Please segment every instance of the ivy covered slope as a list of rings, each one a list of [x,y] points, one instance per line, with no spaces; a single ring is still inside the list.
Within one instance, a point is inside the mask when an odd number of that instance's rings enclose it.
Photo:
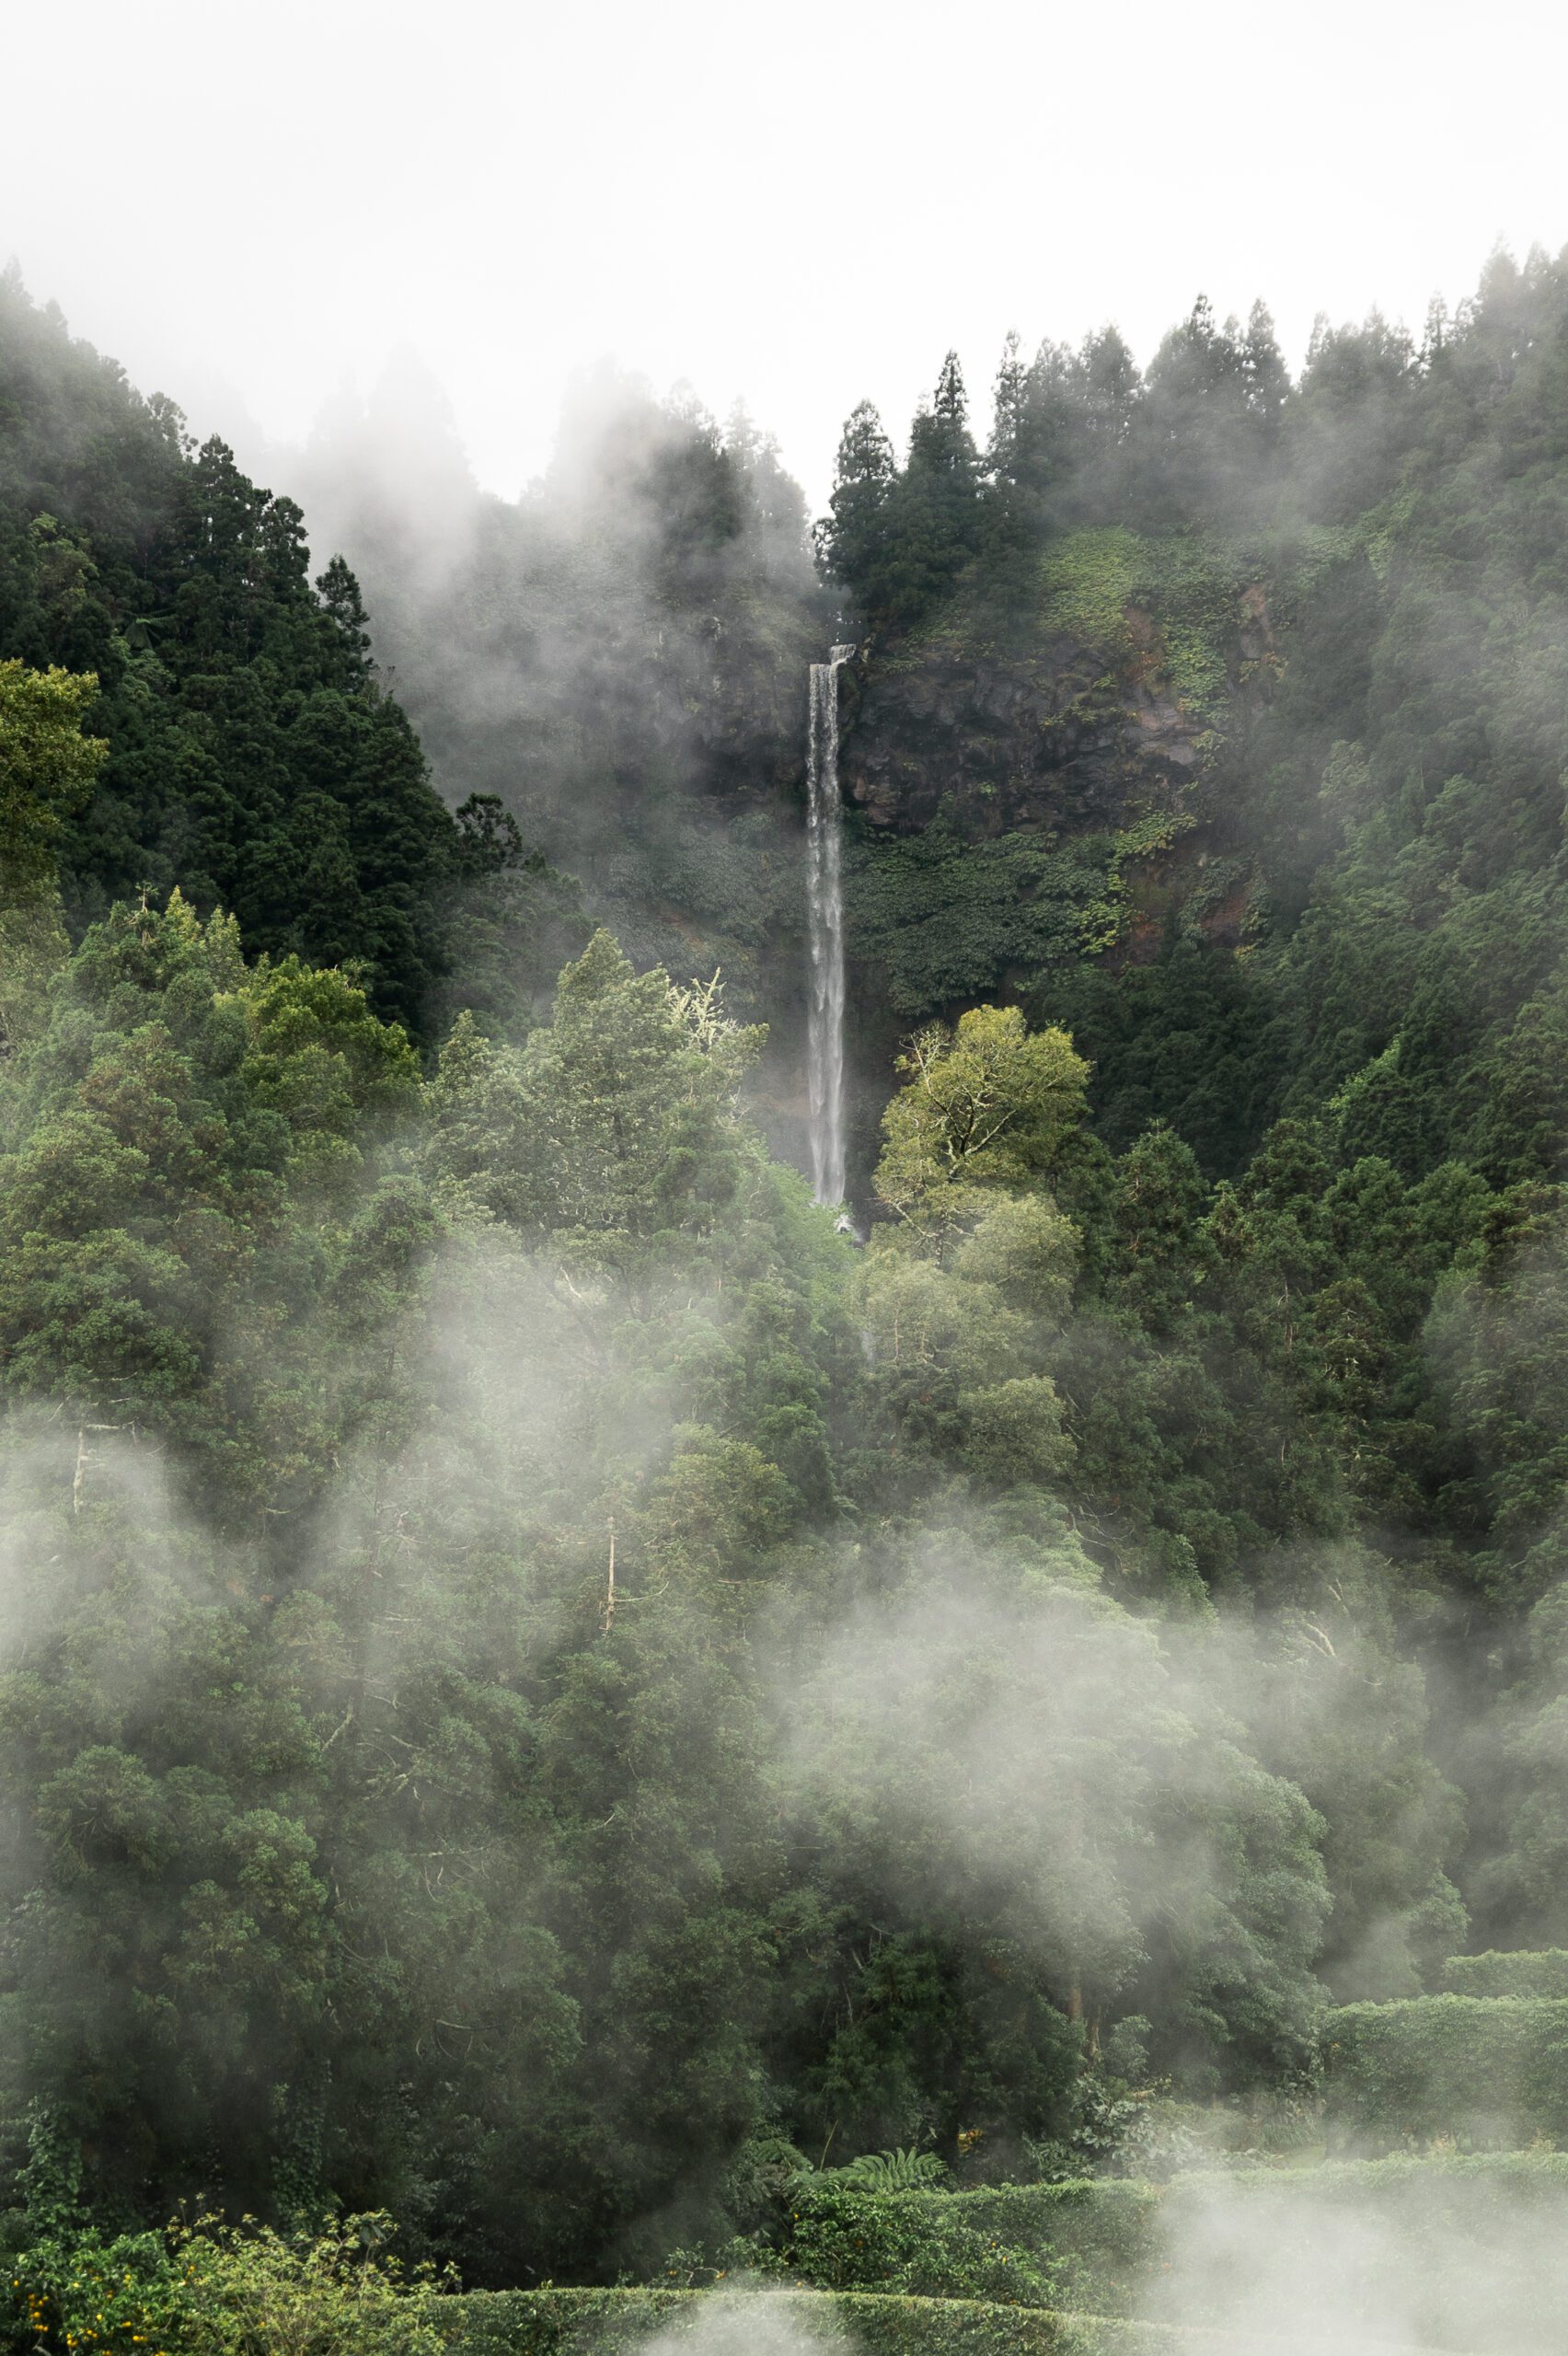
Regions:
[[[35,309],[14,272],[0,281],[0,658],[94,677],[89,729],[110,747],[90,799],[73,813],[57,849],[67,918],[75,931],[123,895],[179,887],[199,911],[221,905],[239,919],[249,950],[363,966],[376,1007],[421,1033],[447,1004],[458,968],[469,999],[513,1010],[536,975],[525,935],[570,919],[570,897],[525,858],[513,822],[478,799],[454,817],[432,786],[419,744],[398,705],[376,685],[357,583],[340,558],[327,563],[312,587],[301,509],[247,480],[219,440],[195,449],[172,402],[136,394],[117,366],[70,338],[55,308]],[[552,964],[572,936],[549,941]]]

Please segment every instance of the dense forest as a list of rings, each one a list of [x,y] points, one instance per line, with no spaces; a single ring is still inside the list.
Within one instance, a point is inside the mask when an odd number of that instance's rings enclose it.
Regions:
[[[1475,296],[1424,329],[1321,324],[1294,380],[1261,305],[1243,327],[1198,302],[1142,373],[1117,331],[1002,357],[986,426],[951,353],[901,447],[860,404],[817,525],[757,428],[605,376],[573,410],[550,472],[515,503],[482,494],[429,402],[327,417],[286,498],[0,282],[0,2228],[16,2260],[17,2346],[207,2345],[170,2286],[312,2277],[390,2344],[452,2345],[444,2267],[478,2291],[576,2285],[576,2330],[646,2328],[678,2294],[741,2271],[836,2294],[862,2347],[915,2350],[877,2300],[974,2302],[965,2348],[1154,2350],[1159,2338],[1072,2336],[1067,2312],[1248,2328],[1255,2248],[1212,2186],[1239,2183],[1275,2255],[1376,2212],[1402,2254],[1398,2315],[1368,2277],[1353,2317],[1407,2345],[1553,2348],[1568,2181],[1568,259],[1494,257]],[[802,1166],[804,672],[836,640],[856,649],[840,676],[855,1218],[812,1202]],[[1469,2297],[1442,2268],[1531,2220],[1530,2298]],[[1317,2210],[1275,2224],[1266,2201],[1309,2173]],[[579,2345],[492,2319],[475,2347]],[[422,2276],[409,2291],[377,2254],[392,2220]]]

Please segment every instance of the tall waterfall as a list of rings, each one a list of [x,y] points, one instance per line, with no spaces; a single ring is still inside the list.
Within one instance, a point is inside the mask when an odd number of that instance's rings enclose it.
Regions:
[[[808,757],[808,902],[811,975],[808,1045],[812,1170],[814,1197],[819,1204],[840,1205],[845,1194],[844,1069],[845,971],[840,847],[841,814],[837,768],[838,749],[837,672],[855,649],[836,645],[827,663],[810,665]]]

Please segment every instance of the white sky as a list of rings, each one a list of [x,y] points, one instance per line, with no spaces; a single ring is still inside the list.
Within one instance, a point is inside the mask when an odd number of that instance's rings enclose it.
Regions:
[[[15,251],[36,299],[56,298],[77,332],[241,446],[301,438],[321,401],[348,379],[367,387],[397,345],[412,345],[443,379],[480,479],[510,496],[543,465],[571,371],[606,352],[664,387],[683,376],[721,414],[740,391],[819,503],[844,415],[866,395],[898,434],[952,342],[982,416],[1004,330],[1076,338],[1114,317],[1142,359],[1202,288],[1222,314],[1265,296],[1294,365],[1318,310],[1352,318],[1377,302],[1419,329],[1430,293],[1465,294],[1493,242],[1568,244],[1567,11],[1552,1],[1298,0],[1289,8],[1235,0],[965,0],[782,6],[778,0],[560,0],[553,9],[468,0],[76,0],[64,10],[0,0],[0,260]]]

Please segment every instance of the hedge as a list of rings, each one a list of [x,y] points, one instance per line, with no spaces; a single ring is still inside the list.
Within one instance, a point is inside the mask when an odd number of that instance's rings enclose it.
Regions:
[[[866,2290],[767,2289],[777,2330],[748,2328],[719,2344],[801,2356],[842,2350],[868,2356],[1248,2356],[1266,2346],[1272,2356],[1379,2342],[1520,2356],[1560,2356],[1568,2305],[1568,2154],[1533,2152],[1333,2161],[1318,2167],[1193,2172],[1162,2188],[1112,2181],[862,2197],[862,2205],[902,2213],[935,2210],[940,2222],[1055,2261],[1072,2259],[1056,2308],[962,2297],[902,2296]],[[588,2356],[694,2329],[727,2294],[672,2290],[595,2291],[471,2293],[451,2301],[454,2356]],[[1252,2304],[1262,2288],[1267,2322],[1321,2320],[1322,2338],[1262,2339]],[[1116,2313],[1159,2313],[1184,2322],[1124,2322]]]
[[[1479,1998],[1508,1997],[1568,1999],[1568,1949],[1549,1949],[1538,1951],[1491,1951],[1474,1956],[1458,1956],[1447,1958],[1438,1975],[1440,1992]]]
[[[1010,2270],[1010,2286],[990,2300],[1026,2300],[1029,2258],[1054,2290],[1043,2304],[1101,2316],[1159,2314],[1167,2284],[1176,2291],[1162,2311],[1216,2327],[1239,2327],[1258,2287],[1293,2270],[1300,2289],[1269,2296],[1269,2311],[1303,2322],[1325,2295],[1352,2301],[1364,2331],[1380,2323],[1389,2278],[1407,2287],[1401,2311],[1421,2315],[1420,2337],[1435,2347],[1555,2351],[1568,2304],[1568,2153],[1512,2151],[1331,2162],[1322,2166],[1192,2171],[1163,2187],[1103,2180],[1076,2184],[1006,2184],[966,2193],[863,2193],[857,2212],[836,2217],[837,2271],[816,2271],[800,2246],[790,2256],[799,2276],[824,2290],[893,2290],[902,2251],[915,2246],[932,2269],[919,2287],[952,2300],[978,2296],[967,2268],[938,2272],[944,2252],[963,2252],[960,2225]],[[1528,2242],[1531,2263],[1502,2268],[1497,2254]],[[1188,2258],[1213,2249],[1213,2265],[1193,2275]],[[1457,2340],[1449,2321],[1458,2315],[1470,2319]],[[1363,2261],[1366,2278],[1346,2289]]]
[[[1539,2135],[1556,2143],[1568,2140],[1568,2000],[1446,1994],[1378,2004],[1362,2004],[1335,2008],[1326,2016],[1323,2037],[1325,2113],[1332,2131],[1383,2147],[1447,2135],[1481,2144],[1517,2145]]]
[[[913,2204],[942,2204],[947,2212],[986,2238],[1061,2267],[1060,2295],[1065,2304],[1101,2312],[1124,2313],[1136,2303],[1138,2287],[1159,2256],[1160,2189],[1145,2183],[1113,2179],[1090,2179],[1034,2186],[1000,2186],[949,2194],[910,2194],[897,2197]]]
[[[1353,2214],[1398,2244],[1424,2246],[1430,2223],[1438,2258],[1473,2245],[1478,2268],[1502,2228],[1527,2211],[1562,2217],[1568,2249],[1568,2154],[1530,2152],[1337,2160],[1317,2168],[1192,2172],[1165,2187],[1113,2179],[885,2195],[836,2193],[802,2232],[799,2199],[790,2269],[812,2286],[827,2290],[893,2289],[1120,2316],[1146,2310],[1149,2287],[1182,2238],[1178,2203],[1212,2203],[1232,2185],[1256,2215],[1273,2202],[1292,2231],[1309,2228],[1312,2216]],[[979,2290],[974,2252],[995,2288]],[[1036,2290],[1028,2276],[1031,2260],[1050,2289]],[[925,2265],[924,2276],[911,2270],[912,2255]],[[1436,2259],[1422,2257],[1420,2266],[1428,2274]]]
[[[1484,2319],[1505,2316],[1521,2350],[1542,2343],[1534,2327],[1540,2315],[1568,2314],[1568,2154],[1529,2152],[1336,2160],[1317,2167],[1191,2172],[1162,2187],[1116,2179],[882,2197],[883,2210],[936,2210],[1056,2272],[1055,2299],[1060,2307],[1105,2315],[1144,2314],[1202,2219],[1245,2217],[1251,2241],[1231,2286],[1203,2285],[1204,2318],[1217,2327],[1262,2274],[1257,2252],[1321,2249],[1319,2267],[1327,2280],[1347,2229],[1360,2245],[1375,2235],[1389,2261],[1412,2276],[1432,2343],[1447,2344],[1442,2316],[1463,2311],[1478,2284],[1487,2284]],[[1493,2255],[1508,2233],[1522,2231],[1542,2240],[1547,2254],[1517,2282],[1498,2286]],[[1468,2344],[1477,2348],[1511,2345],[1477,2327]]]
[[[758,2253],[766,2272],[777,2264],[805,2287],[832,2292],[869,2292],[1053,2308],[1062,2304],[1055,2262],[1032,2245],[977,2212],[961,2197],[940,2192],[877,2193],[847,2186],[799,2183],[791,2189],[787,2245],[781,2252]]]
[[[974,2302],[862,2293],[766,2291],[756,2294],[687,2291],[551,2289],[467,2293],[450,2302],[455,2331],[448,2344],[452,2356],[595,2356],[652,2339],[681,2339],[715,2325],[724,2326],[718,2346],[810,2356],[814,2350],[855,2351],[855,2356],[1256,2356],[1258,2341],[1251,2335]],[[1340,2356],[1339,2342],[1290,2337],[1267,2342],[1273,2356]],[[737,2330],[735,2309],[755,2295],[758,2304]]]

